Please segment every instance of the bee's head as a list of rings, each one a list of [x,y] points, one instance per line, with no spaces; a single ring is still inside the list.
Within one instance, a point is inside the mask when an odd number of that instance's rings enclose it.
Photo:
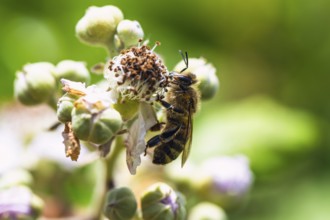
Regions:
[[[190,72],[180,74],[180,73],[175,72],[171,72],[170,74],[172,79],[171,83],[177,85],[181,87],[188,87],[196,83],[197,82],[196,75]]]
[[[171,83],[179,86],[184,89],[196,83],[197,81],[195,74],[191,73],[190,71],[186,71],[188,68],[188,54],[186,51],[184,56],[181,50],[179,52],[181,55],[184,62],[186,66],[180,72],[180,73],[174,71],[169,73],[170,79],[171,79]]]

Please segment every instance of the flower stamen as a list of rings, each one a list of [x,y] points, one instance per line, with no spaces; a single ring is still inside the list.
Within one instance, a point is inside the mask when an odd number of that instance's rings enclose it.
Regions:
[[[106,77],[109,81],[110,91],[114,92],[114,97],[117,98],[121,97],[122,100],[126,98],[133,100],[145,101],[150,103],[155,100],[155,96],[158,94],[163,94],[168,85],[168,81],[169,74],[158,55],[152,51],[161,43],[157,42],[152,49],[145,45],[134,47],[121,51],[121,54],[109,62],[109,66],[106,73]]]

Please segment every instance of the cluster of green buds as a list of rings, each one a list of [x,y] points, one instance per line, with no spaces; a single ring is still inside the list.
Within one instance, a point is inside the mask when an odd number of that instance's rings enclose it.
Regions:
[[[40,62],[29,64],[24,65],[22,70],[16,72],[16,78],[14,84],[14,90],[15,96],[22,104],[30,106],[44,103],[48,104],[53,107],[54,103],[59,96],[58,92],[59,88],[59,80],[62,78],[88,83],[90,80],[90,75],[85,63],[83,62],[69,60],[65,60],[60,62],[55,66],[54,64],[47,62]]]
[[[65,129],[63,133],[65,148],[66,146],[66,156],[71,157],[72,160],[77,160],[80,152],[80,148],[79,139],[100,146],[104,145],[112,141],[115,136],[122,126],[122,119],[120,114],[115,109],[110,107],[111,101],[109,93],[101,89],[94,85],[85,87],[85,84],[62,79],[63,89],[67,93],[59,99],[57,113],[59,120],[65,124]]]
[[[110,219],[115,220],[120,220],[133,219],[134,216],[141,219],[146,220],[158,219],[161,220],[182,220],[186,219],[186,206],[185,198],[178,192],[174,191],[171,187],[164,183],[156,183],[145,190],[145,191],[141,197],[141,202],[140,200],[141,207],[138,209],[137,201],[135,195],[129,188],[125,187],[110,190],[107,194],[106,200],[103,211],[104,215]]]
[[[76,26],[76,34],[79,39],[83,42],[89,45],[104,47],[108,50],[110,54],[116,54],[121,50],[137,44],[138,40],[144,37],[144,32],[138,21],[125,20],[122,12],[119,8],[109,5],[110,6],[97,7],[95,6],[89,7],[84,16],[80,19]]]

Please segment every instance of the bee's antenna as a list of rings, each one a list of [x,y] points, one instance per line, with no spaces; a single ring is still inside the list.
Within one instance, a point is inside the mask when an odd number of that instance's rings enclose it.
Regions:
[[[181,55],[184,62],[186,66],[186,67],[181,70],[180,73],[184,72],[188,67],[188,54],[186,51],[184,55],[183,53],[180,49],[179,52]]]

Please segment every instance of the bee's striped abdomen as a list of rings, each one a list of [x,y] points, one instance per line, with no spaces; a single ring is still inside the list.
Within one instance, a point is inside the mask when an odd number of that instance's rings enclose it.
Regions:
[[[183,135],[184,131],[184,129],[180,129],[182,130],[179,130],[177,135],[170,141],[166,143],[164,143],[160,145],[155,149],[153,159],[153,163],[158,164],[165,164],[169,163],[177,158],[183,150],[185,145],[186,140],[185,139]]]

